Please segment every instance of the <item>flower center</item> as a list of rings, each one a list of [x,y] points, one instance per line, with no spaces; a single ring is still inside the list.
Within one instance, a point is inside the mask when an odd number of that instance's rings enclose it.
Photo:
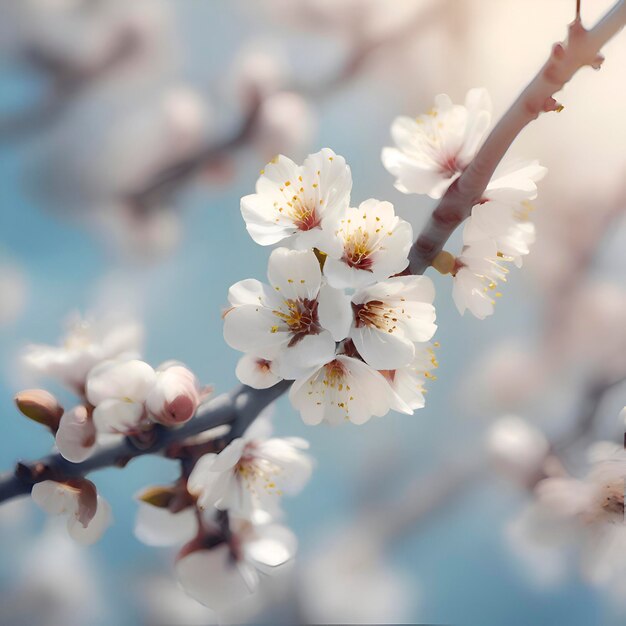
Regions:
[[[291,347],[308,335],[318,335],[322,330],[318,316],[318,301],[307,299],[288,299],[284,301],[285,309],[275,310],[272,312],[285,323],[292,336],[288,344]],[[279,327],[273,326],[271,332],[277,332]]]
[[[238,477],[250,491],[255,491],[259,485],[269,493],[277,495],[282,495],[281,490],[277,489],[275,479],[282,471],[282,467],[278,464],[268,459],[258,456],[255,443],[248,443],[240,459],[235,468]]]
[[[344,246],[344,251],[342,259],[347,265],[361,270],[370,271],[373,264],[371,257],[373,250],[370,240],[370,233],[361,227],[345,235]]]
[[[316,207],[310,207],[299,198],[295,197],[294,201],[291,203],[290,214],[296,227],[302,231],[307,231],[319,226],[321,221],[317,214]]]
[[[398,319],[393,308],[387,306],[381,301],[377,300],[373,300],[363,304],[352,304],[355,322],[355,327],[373,327],[384,332],[393,333],[397,328]]]

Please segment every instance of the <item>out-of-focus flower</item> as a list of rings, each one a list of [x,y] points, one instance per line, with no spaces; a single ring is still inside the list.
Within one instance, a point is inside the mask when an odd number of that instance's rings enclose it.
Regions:
[[[36,345],[29,346],[24,353],[24,362],[28,369],[39,374],[54,378],[73,390],[83,393],[86,377],[90,370],[96,365],[107,359],[118,358],[132,358],[137,355],[143,340],[143,330],[137,322],[109,319],[103,319],[99,321],[82,319],[76,316],[70,323],[68,332],[63,339],[60,346]]]
[[[302,166],[298,166],[285,156],[280,155],[267,165],[256,185],[256,193],[243,197],[241,201],[241,209],[248,231],[255,242],[264,245],[271,245],[285,239],[300,250],[316,246],[320,237],[322,227],[337,217],[348,207],[352,182],[350,169],[343,158],[326,148],[308,157]]]
[[[491,118],[491,102],[485,89],[471,89],[467,94],[464,105],[454,105],[447,95],[441,94],[435,98],[435,106],[429,112],[414,119],[404,116],[396,118],[391,129],[392,136],[398,148],[383,148],[382,158],[385,168],[396,177],[395,187],[403,193],[427,194],[433,198],[440,198],[449,186],[469,164],[478,150],[489,126]]]
[[[335,426],[349,420],[355,424],[363,424],[373,416],[383,416],[392,408],[408,413],[412,412],[394,392],[383,375],[362,361],[345,355],[337,355],[331,360],[295,381],[290,390],[289,395],[292,405],[299,410],[303,421],[311,426],[325,421]]]
[[[140,501],[136,518],[134,531],[137,538],[148,546],[165,547],[180,545],[192,540],[198,532],[198,523],[195,509],[189,506],[177,512],[172,512],[166,507],[161,507]]]
[[[146,399],[146,406],[152,420],[167,426],[174,426],[184,423],[193,417],[201,400],[201,390],[195,375],[180,363],[172,361],[162,364],[156,371],[156,380]]]
[[[429,372],[434,368],[438,367],[433,348],[430,344],[415,345],[415,355],[409,366],[393,369],[380,371],[398,396],[412,411],[425,407],[424,388],[426,380],[436,378]]]
[[[306,99],[298,93],[285,91],[281,91],[264,98],[260,105],[257,118],[252,136],[252,144],[263,159],[269,159],[280,153],[287,153],[297,155],[306,154],[313,141],[314,136],[317,129],[317,120],[315,111]]]
[[[392,203],[369,199],[360,204],[359,208],[350,208],[340,216],[336,225],[329,226],[319,247],[328,255],[324,265],[324,273],[330,285],[340,288],[358,288],[387,278],[404,270],[408,263],[408,254],[413,238],[410,224],[396,216]]]
[[[624,485],[626,474],[626,451],[617,445],[601,441],[590,448],[589,458],[592,464],[589,472],[583,480],[565,476],[550,477],[540,482],[536,489],[536,499],[517,522],[517,531],[520,536],[553,551],[568,548],[579,548],[581,552],[580,568],[582,573],[590,582],[600,585],[614,584],[618,579],[625,579],[626,529],[624,522]]]
[[[388,623],[404,623],[409,621],[410,610],[414,609],[416,590],[412,581],[384,562],[384,548],[376,534],[362,525],[352,525],[321,540],[314,554],[300,564],[300,583],[298,589],[307,623]]]
[[[362,358],[372,367],[379,370],[396,369],[409,366],[415,357],[416,351],[415,342],[425,342],[431,339],[436,330],[434,300],[435,290],[431,280],[423,276],[401,276],[392,278],[365,288],[355,293],[352,299],[354,321],[349,335]]]
[[[79,405],[64,414],[61,419],[55,438],[55,442],[58,450],[64,458],[75,463],[81,462],[88,458],[94,449],[97,433],[93,418],[88,409],[84,405]]]
[[[228,542],[221,542],[209,549],[188,545],[182,552],[176,566],[176,575],[181,586],[189,595],[204,605],[217,611],[221,611],[235,604],[255,592],[259,584],[259,574],[270,574],[293,557],[297,546],[296,538],[290,530],[282,526],[274,524],[254,525],[247,521],[231,518],[229,531],[230,537]]]
[[[453,289],[453,298],[458,310],[462,315],[467,308],[479,320],[493,314],[495,302],[492,296],[498,297],[500,293],[495,291],[498,281],[506,281],[507,269],[500,264],[504,259],[498,254],[498,250],[494,240],[485,239],[464,247],[461,255],[457,258],[456,263],[458,268],[454,274]]]
[[[145,405],[148,395],[155,385],[157,378],[155,371],[147,364],[138,360],[108,360],[93,368],[89,373],[86,384],[86,396],[90,403],[94,405],[93,420],[98,432],[121,433],[130,433],[137,430],[141,423],[146,417],[146,409]]]
[[[302,451],[308,449],[308,443],[301,438],[268,438],[271,428],[269,421],[259,418],[243,436],[234,440],[220,453],[204,455],[196,464],[188,480],[188,491],[198,497],[198,504],[204,508],[216,507],[242,518],[265,522],[280,516],[280,497],[284,494],[292,495],[298,493],[309,479],[312,471],[312,459]]]
[[[227,343],[233,348],[268,359],[279,358],[281,375],[286,378],[295,377],[303,368],[311,367],[329,360],[335,352],[335,342],[343,339],[347,335],[350,317],[349,299],[341,292],[322,284],[321,270],[315,254],[311,250],[301,251],[278,248],[271,253],[268,268],[269,287],[253,279],[241,281],[229,289],[229,300],[232,308],[226,313],[224,323],[224,336]],[[336,317],[325,313],[343,309],[343,315]]]
[[[32,497],[34,502],[50,515],[59,515],[67,517],[67,526],[70,536],[79,543],[86,544],[91,544],[97,541],[102,535],[111,522],[110,508],[107,502],[97,494],[95,486],[85,479],[76,479],[71,481],[59,482],[49,480],[36,483],[32,489]]]
[[[498,468],[523,484],[541,475],[543,465],[546,459],[549,449],[549,444],[542,432],[521,418],[514,416],[506,416],[497,420],[489,429],[486,440],[487,449]]]
[[[22,272],[17,267],[7,264],[0,265],[0,327],[8,325],[14,322],[20,315],[25,307],[28,295],[28,291],[26,279]]]

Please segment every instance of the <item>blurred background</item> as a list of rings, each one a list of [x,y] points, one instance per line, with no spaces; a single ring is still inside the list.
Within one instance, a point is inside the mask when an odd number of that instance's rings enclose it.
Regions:
[[[239,211],[239,197],[252,192],[260,168],[278,152],[299,160],[326,145],[345,157],[353,171],[352,205],[370,197],[386,199],[418,230],[435,204],[429,198],[399,193],[379,160],[394,116],[424,112],[441,91],[461,103],[468,88],[483,85],[491,94],[497,119],[544,61],[553,42],[563,38],[574,13],[575,0],[133,0],[0,0],[0,468],[9,469],[18,458],[35,458],[50,451],[51,436],[19,416],[11,401],[15,392],[35,382],[20,364],[19,354],[28,343],[57,343],[71,314],[131,314],[145,326],[145,359],[152,364],[178,358],[220,393],[235,387],[237,354],[223,343],[221,315],[229,285],[248,276],[263,279],[269,251],[251,242]],[[361,427],[307,428],[283,397],[273,414],[277,434],[307,437],[318,464],[313,479],[301,495],[285,502],[287,521],[300,539],[299,556],[289,571],[230,617],[233,621],[404,622],[494,625],[624,623],[626,574],[590,581],[573,543],[557,553],[527,544],[512,530],[533,495],[516,473],[496,461],[487,441],[497,419],[513,414],[562,444],[569,472],[584,473],[585,446],[597,439],[622,440],[624,425],[616,416],[626,403],[626,115],[626,33],[607,44],[602,71],[583,69],[561,94],[563,113],[542,115],[512,146],[511,156],[537,159],[549,169],[536,202],[537,243],[522,271],[512,271],[493,318],[460,317],[452,303],[450,277],[435,275],[440,369],[428,387],[427,406],[412,416],[392,414]],[[176,478],[176,465],[163,459],[140,458],[124,470],[99,471],[92,477],[113,508],[115,523],[96,547],[77,548],[26,500],[0,507],[0,621],[9,624],[216,624],[216,616],[185,597],[173,581],[172,553],[141,545],[133,534],[137,490]],[[590,25],[612,5],[611,0],[583,0],[583,23]],[[460,232],[447,247],[459,251]]]

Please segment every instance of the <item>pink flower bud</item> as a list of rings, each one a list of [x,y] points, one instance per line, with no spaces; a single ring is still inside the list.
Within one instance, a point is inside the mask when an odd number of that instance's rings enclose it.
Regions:
[[[193,373],[185,367],[175,362],[169,362],[162,365],[157,372],[157,381],[148,395],[146,403],[150,416],[153,420],[166,426],[173,426],[184,423],[192,418],[201,400],[201,394],[197,380]]]

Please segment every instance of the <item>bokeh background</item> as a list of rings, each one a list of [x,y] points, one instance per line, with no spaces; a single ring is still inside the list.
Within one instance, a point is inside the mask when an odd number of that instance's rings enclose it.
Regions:
[[[434,206],[428,198],[399,194],[379,158],[394,116],[426,111],[437,93],[446,92],[459,103],[469,87],[486,86],[499,117],[545,59],[552,43],[562,38],[574,12],[574,0],[133,0],[0,0],[0,468],[49,452],[51,437],[18,415],[11,401],[16,391],[33,382],[18,360],[27,343],[56,343],[71,313],[130,313],[146,326],[144,359],[155,365],[169,358],[181,360],[219,392],[233,388],[238,355],[224,344],[220,317],[229,285],[247,276],[263,279],[269,251],[251,242],[238,209],[241,196],[252,192],[259,168],[278,151],[298,159],[327,145],[346,158],[353,171],[353,204],[370,197],[391,200],[399,214],[419,229]],[[549,169],[537,202],[538,243],[523,271],[513,271],[492,319],[460,318],[452,302],[449,277],[435,276],[440,369],[428,387],[427,406],[411,417],[394,413],[360,427],[306,428],[284,397],[276,404],[275,432],[308,438],[318,464],[313,479],[301,495],[285,502],[288,523],[300,538],[300,553],[285,581],[272,586],[264,603],[244,607],[231,619],[277,621],[298,615],[311,622],[414,622],[494,625],[624,623],[623,593],[589,584],[572,554],[561,562],[513,544],[507,529],[529,500],[529,492],[509,481],[487,461],[484,438],[493,421],[512,412],[557,436],[579,417],[592,386],[626,376],[626,154],[626,33],[606,45],[603,70],[583,69],[561,95],[565,111],[541,116],[513,145],[512,156],[538,159]],[[145,547],[133,537],[137,490],[176,478],[174,463],[143,457],[127,467],[99,472],[92,477],[113,508],[115,522],[98,545],[79,551],[51,528],[27,500],[0,508],[0,617],[12,624],[214,624],[216,617],[186,600],[173,583],[170,552]],[[626,386],[617,383],[601,396],[590,439],[622,439],[623,425],[615,417],[626,402]],[[145,193],[170,165],[196,163],[154,193]],[[611,5],[610,0],[583,0],[583,18],[590,25]],[[199,158],[236,135],[248,119],[252,129],[212,158]],[[571,450],[573,473],[584,454],[585,436]],[[448,246],[453,253],[461,245],[458,232]]]

